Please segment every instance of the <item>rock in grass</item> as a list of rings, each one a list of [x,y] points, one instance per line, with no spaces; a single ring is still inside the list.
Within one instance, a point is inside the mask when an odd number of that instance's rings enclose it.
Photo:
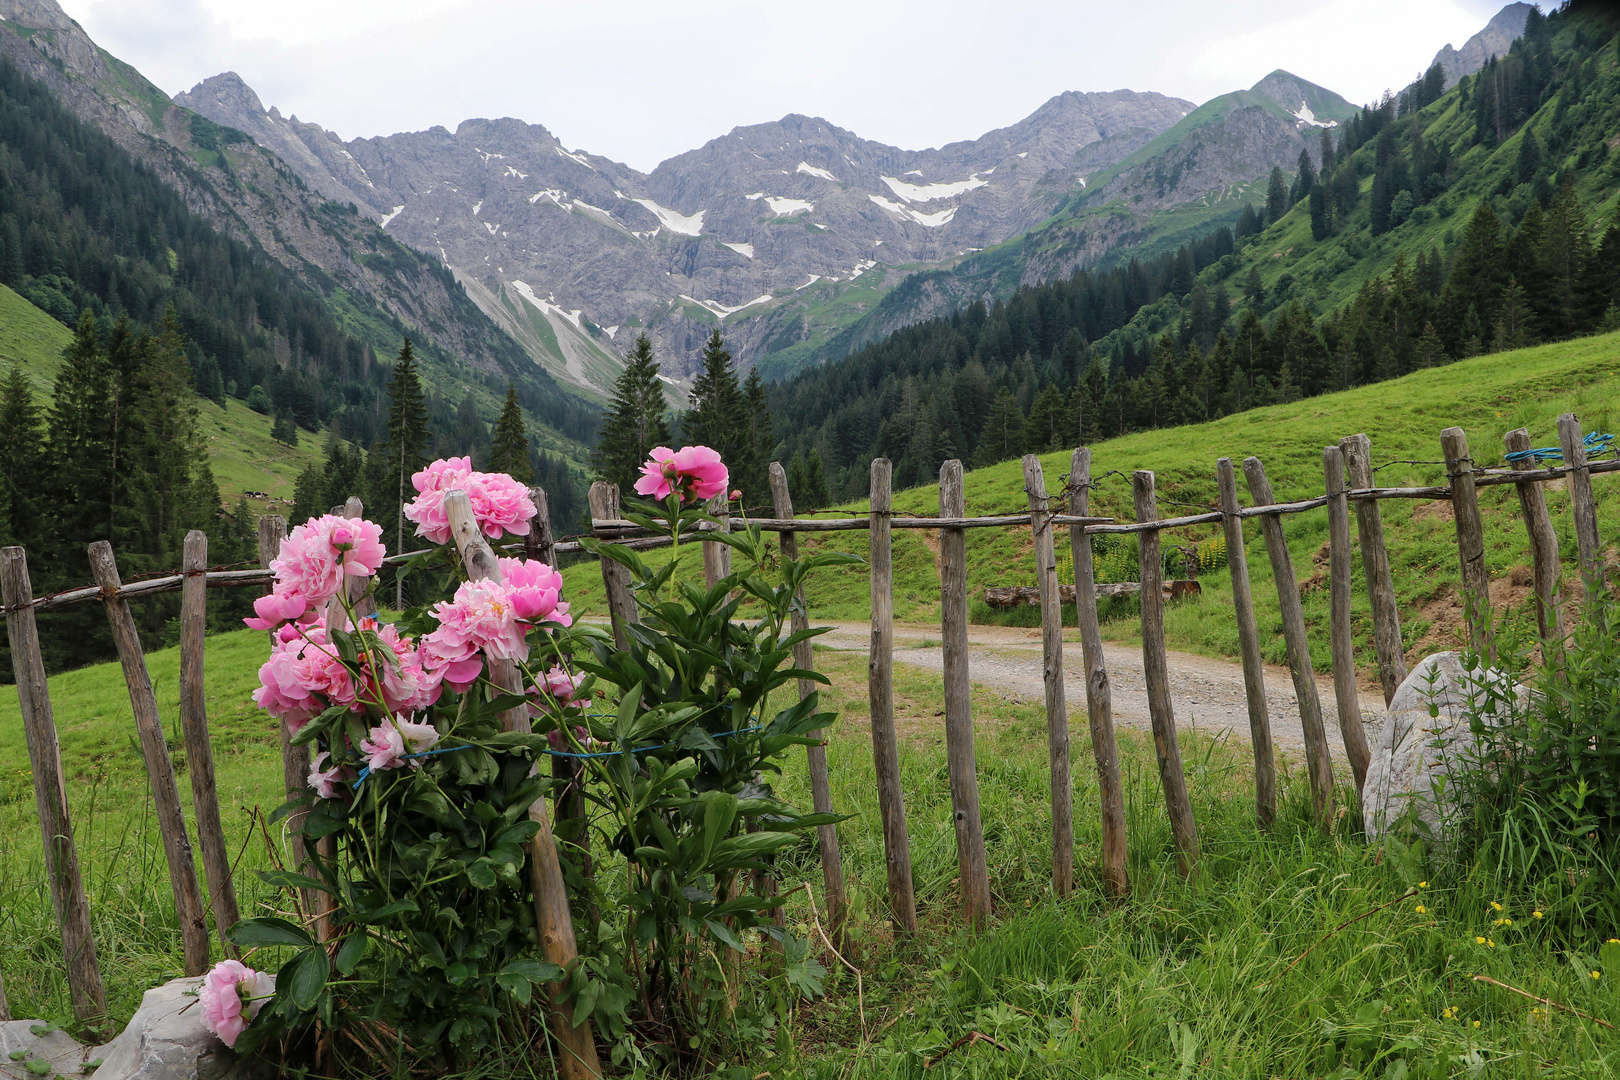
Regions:
[[[183,977],[147,991],[138,1010],[118,1038],[90,1054],[103,1060],[93,1076],[98,1080],[253,1080],[266,1074],[267,1065],[240,1059],[206,1028],[195,994],[203,979]]]
[[[75,1040],[64,1031],[39,1020],[13,1020],[0,1023],[0,1077],[33,1080],[39,1076],[78,1076],[86,1060],[94,1060],[95,1053]]]
[[[1401,684],[1391,700],[1373,750],[1362,795],[1364,826],[1370,840],[1392,832],[1411,832],[1433,844],[1445,846],[1458,807],[1455,782],[1469,768],[1476,767],[1478,741],[1472,729],[1472,715],[1491,727],[1501,723],[1512,701],[1522,708],[1529,692],[1498,669],[1463,670],[1461,653],[1453,651],[1431,655],[1418,664]]]

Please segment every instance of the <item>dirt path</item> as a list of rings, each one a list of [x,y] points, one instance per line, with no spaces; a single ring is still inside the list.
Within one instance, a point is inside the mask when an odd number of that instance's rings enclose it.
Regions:
[[[1225,733],[1233,745],[1244,747],[1250,744],[1249,723],[1240,664],[1172,651],[1168,655],[1172,697],[1178,728],[1194,727],[1207,733]],[[1044,702],[1040,630],[977,625],[969,627],[971,680],[977,685],[996,688],[1023,700]],[[1112,714],[1116,725],[1151,730],[1140,647],[1104,643],[1104,651],[1111,687]],[[1287,667],[1266,667],[1265,678],[1273,740],[1278,749],[1302,755],[1304,742],[1292,679]],[[895,661],[937,672],[944,668],[938,627],[895,626]],[[1084,665],[1079,641],[1064,641],[1065,701],[1073,724],[1086,724]],[[865,652],[869,645],[869,623],[848,621],[817,640],[819,646]],[[1331,679],[1318,677],[1326,730],[1336,761],[1345,759]],[[1371,742],[1384,713],[1381,693],[1360,693],[1363,725]]]

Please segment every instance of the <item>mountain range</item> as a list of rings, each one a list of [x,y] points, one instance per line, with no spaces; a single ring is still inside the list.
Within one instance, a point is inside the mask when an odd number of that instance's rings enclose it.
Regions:
[[[737,129],[645,172],[560,141],[542,126],[513,119],[470,119],[457,126],[352,141],[269,106],[235,73],[218,74],[170,100],[140,74],[101,49],[51,0],[0,0],[0,49],[170,181],[199,211],[264,249],[335,302],[366,305],[371,319],[423,337],[492,383],[534,361],[572,393],[601,400],[636,332],[648,332],[675,384],[692,375],[701,341],[719,323],[738,359],[777,376],[972,299],[993,297],[1140,249],[1174,245],[1237,215],[1272,168],[1293,171],[1300,152],[1357,110],[1341,96],[1283,71],[1201,105],[1152,92],[1061,93],[1015,124],[936,149],[903,151],[802,114]],[[1451,79],[1506,49],[1529,6],[1514,3],[1458,51],[1447,46],[1437,58]]]

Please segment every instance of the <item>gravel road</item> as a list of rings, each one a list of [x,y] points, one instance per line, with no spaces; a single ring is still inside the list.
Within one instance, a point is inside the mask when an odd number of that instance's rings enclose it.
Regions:
[[[1232,745],[1247,747],[1250,741],[1248,715],[1240,664],[1172,651],[1167,655],[1177,728],[1195,727],[1207,733],[1227,732]],[[1033,702],[1044,702],[1040,630],[976,625],[969,628],[971,681]],[[1103,644],[1111,688],[1112,713],[1115,725],[1151,730],[1140,646]],[[1265,680],[1273,739],[1276,748],[1303,756],[1303,735],[1291,675],[1286,667],[1265,667]],[[937,672],[944,668],[938,627],[895,626],[895,661]],[[1079,640],[1064,641],[1065,699],[1072,723],[1084,727],[1086,720],[1084,665]],[[836,629],[816,639],[817,646],[864,652],[869,648],[870,624],[863,622],[834,623]],[[1345,760],[1331,679],[1319,676],[1318,685],[1329,741],[1336,762]],[[1370,743],[1374,741],[1385,710],[1380,692],[1359,693],[1363,725]]]

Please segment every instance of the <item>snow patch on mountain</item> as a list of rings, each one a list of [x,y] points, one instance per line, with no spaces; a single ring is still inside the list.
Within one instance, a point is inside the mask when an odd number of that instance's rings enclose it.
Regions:
[[[754,259],[755,253],[754,246],[750,243],[740,243],[722,242],[724,246],[750,259]]]
[[[1301,128],[1308,126],[1324,128],[1333,128],[1338,126],[1336,121],[1328,120],[1324,121],[1318,120],[1306,102],[1302,100],[1299,110],[1293,113]]]
[[[567,151],[560,146],[554,148],[559,155],[567,159],[591,169],[595,172],[594,168],[587,159],[578,153],[571,153]]]
[[[657,216],[663,227],[673,232],[690,236],[700,236],[703,221],[706,211],[701,210],[692,215],[687,215],[661,205],[651,199],[638,198],[630,200],[643,206]]]
[[[869,200],[880,207],[916,223],[929,227],[938,227],[947,223],[952,219],[957,208],[953,207],[933,214],[926,214],[895,202],[885,197],[877,195],[868,195]]]
[[[697,299],[686,294],[682,293],[681,298],[704,308],[722,319],[750,307],[769,302],[772,298],[770,294],[764,294],[740,305],[730,306],[722,305],[715,301]]]
[[[556,304],[554,294],[544,300],[537,297],[530,286],[522,280],[512,280],[511,285],[523,298],[543,314],[549,316],[557,316],[571,323],[578,330],[585,332],[581,322],[583,311],[579,309],[571,311],[566,310]]]
[[[924,185],[912,184],[894,177],[884,176],[880,177],[895,195],[908,202],[923,202],[952,197],[987,185],[988,181],[981,179],[978,173],[966,180],[951,182],[943,182]]]
[[[839,182],[837,177],[827,170],[810,165],[802,160],[797,166],[795,172],[799,174],[804,174],[834,182]]]
[[[529,174],[519,171],[514,167],[509,165],[505,167],[505,177],[512,178],[526,179]]]
[[[394,206],[390,213],[382,215],[379,224],[381,229],[386,229],[389,224],[405,209],[404,205]]]
[[[814,203],[804,200],[784,197],[770,196],[760,192],[748,195],[745,198],[751,201],[764,200],[772,212],[777,216],[791,216],[796,213],[814,211]]]

